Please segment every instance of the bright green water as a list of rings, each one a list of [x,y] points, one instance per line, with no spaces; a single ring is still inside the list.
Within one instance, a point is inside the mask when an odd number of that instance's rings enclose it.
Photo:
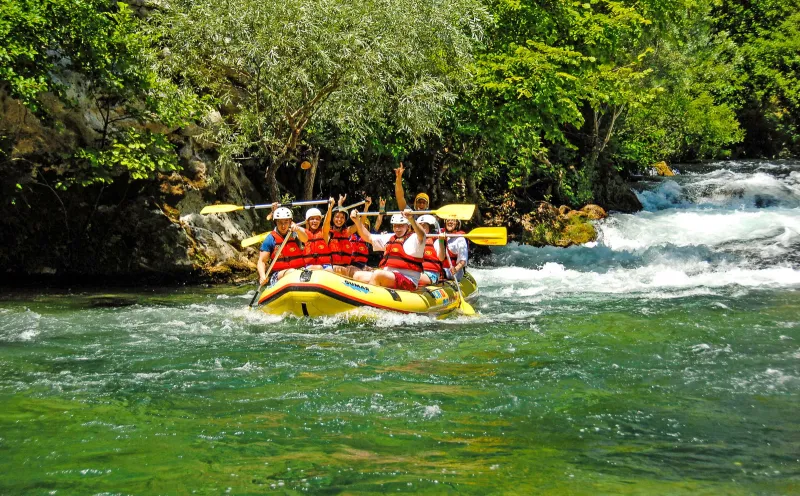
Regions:
[[[800,292],[791,289],[744,291],[666,299],[571,295],[533,307],[512,300],[484,299],[479,319],[434,320],[403,317],[280,321],[244,309],[249,298],[242,288],[213,288],[126,295],[135,306],[92,307],[93,295],[5,296],[0,307],[0,494],[223,494],[382,492],[564,494],[739,494],[800,492]]]

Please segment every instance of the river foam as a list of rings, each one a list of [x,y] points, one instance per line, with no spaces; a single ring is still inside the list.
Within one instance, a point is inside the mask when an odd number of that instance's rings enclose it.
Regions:
[[[766,289],[800,288],[800,163],[784,162],[779,164],[749,163],[706,164],[674,178],[656,180],[637,193],[646,210],[633,214],[612,213],[608,218],[595,223],[598,233],[597,242],[565,249],[550,247],[539,248],[514,244],[496,250],[490,267],[473,270],[483,295],[492,298],[537,301],[556,295],[588,293],[660,298],[714,293],[723,288]]]

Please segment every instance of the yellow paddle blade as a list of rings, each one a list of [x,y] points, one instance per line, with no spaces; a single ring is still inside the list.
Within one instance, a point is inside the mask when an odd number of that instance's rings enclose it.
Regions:
[[[470,316],[475,315],[475,311],[473,307],[466,301],[462,298],[460,303],[459,310],[465,315]]]
[[[240,243],[243,248],[254,245],[262,243],[267,236],[268,236],[269,232],[264,233],[247,238]]]
[[[443,219],[448,219],[467,220],[471,219],[476,208],[474,204],[452,204],[450,205],[446,205],[436,210],[430,211],[435,215]]]
[[[229,204],[219,204],[215,205],[209,205],[203,208],[200,212],[202,214],[221,213],[225,213],[232,212],[244,209],[244,206],[235,205]]]
[[[497,246],[503,246],[507,244],[507,229],[504,227],[482,227],[480,228],[476,228],[463,236],[467,238],[473,242],[480,245]]]

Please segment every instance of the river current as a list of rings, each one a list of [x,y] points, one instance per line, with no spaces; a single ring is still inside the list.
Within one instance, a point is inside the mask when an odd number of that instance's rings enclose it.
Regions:
[[[245,309],[253,293],[250,287],[178,288],[107,294],[86,291],[27,293],[3,291],[0,311],[0,494],[159,494],[370,493],[563,494],[790,494],[800,490],[800,161],[726,162],[681,167],[675,178],[650,178],[634,186],[646,210],[636,214],[614,214],[598,223],[598,242],[564,249],[512,245],[497,249],[484,266],[472,268],[481,290],[477,316],[442,320],[377,312],[313,320],[271,317]]]

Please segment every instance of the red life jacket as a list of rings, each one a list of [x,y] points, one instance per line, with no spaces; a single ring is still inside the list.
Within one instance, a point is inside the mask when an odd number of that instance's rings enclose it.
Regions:
[[[426,242],[422,264],[424,271],[439,274],[441,278],[442,274],[443,276],[442,263],[438,257],[435,247],[435,238],[426,238]]]
[[[352,263],[361,263],[366,264],[368,260],[369,248],[366,242],[362,239],[358,233],[354,233],[351,237],[350,240],[352,247]]]
[[[350,240],[350,234],[346,228],[341,231],[335,230],[331,230],[331,239],[329,243],[329,247],[333,263],[333,265],[344,266],[350,265],[353,254],[353,247]]]
[[[273,267],[273,272],[277,272],[283,270],[291,268],[302,268],[305,266],[304,255],[296,239],[296,237],[286,242],[278,258]],[[276,245],[270,255],[270,264],[274,259],[279,247],[284,242],[284,237],[279,234],[277,230],[273,230],[271,234],[275,241]],[[291,233],[287,233],[289,236]]]
[[[448,243],[446,243],[447,249],[447,254],[445,258],[442,263],[443,268],[451,268],[450,260],[452,260],[454,266],[457,262],[457,258],[458,254],[450,250],[449,245],[449,239],[453,239],[448,237]],[[467,234],[463,231],[455,231],[451,233],[447,232],[445,228],[440,231],[447,234],[461,234],[459,235]]]
[[[306,243],[304,252],[305,258],[305,266],[318,265],[332,265],[332,260],[329,246],[327,241],[322,238],[322,228],[313,233],[310,229],[306,229],[306,233],[308,234],[308,242]]]
[[[403,243],[408,239],[410,235],[414,235],[413,231],[398,239],[396,235],[392,235],[388,243],[386,243],[384,256],[379,265],[382,268],[411,270],[417,272],[422,273],[423,270],[422,265],[423,259],[410,256],[403,250]]]

